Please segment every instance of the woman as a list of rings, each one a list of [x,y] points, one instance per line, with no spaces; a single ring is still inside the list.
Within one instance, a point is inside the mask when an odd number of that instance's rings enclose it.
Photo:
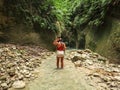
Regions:
[[[64,60],[63,62],[64,58],[64,54],[66,47],[65,43],[61,41],[63,40],[61,39],[63,38],[59,37],[55,39],[53,43],[56,47],[57,51],[57,63],[56,64],[58,69],[59,67],[59,62],[61,62],[61,68],[65,67],[64,66]]]

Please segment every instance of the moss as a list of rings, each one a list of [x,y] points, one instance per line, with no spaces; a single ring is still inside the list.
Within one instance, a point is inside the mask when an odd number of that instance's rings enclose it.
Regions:
[[[93,29],[89,30],[89,31],[86,36],[86,48],[89,48],[97,52],[102,55],[104,55],[104,56],[109,58],[113,61],[117,61],[118,64],[120,61],[119,62],[120,54],[120,20],[115,18],[109,17],[108,17],[104,25],[100,27],[97,29]]]
[[[88,45],[91,50],[95,51],[96,47],[96,43],[94,41],[90,41]]]

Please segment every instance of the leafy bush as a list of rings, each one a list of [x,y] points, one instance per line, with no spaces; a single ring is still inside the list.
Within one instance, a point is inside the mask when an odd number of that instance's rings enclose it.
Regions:
[[[10,17],[14,17],[15,22],[19,24],[19,23],[23,23],[27,25],[30,25],[34,27],[34,24],[37,24],[35,23],[39,24],[40,29],[43,30],[45,29],[50,30],[56,30],[55,24],[56,20],[56,15],[51,11],[54,9],[53,5],[53,1],[51,0],[4,0],[4,6],[6,7],[4,11],[6,12],[4,13],[5,15]]]

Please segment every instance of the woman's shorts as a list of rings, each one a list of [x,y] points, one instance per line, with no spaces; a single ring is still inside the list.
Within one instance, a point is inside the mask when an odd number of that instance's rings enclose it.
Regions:
[[[57,57],[64,57],[64,51],[60,51],[58,49],[56,55],[57,53]]]

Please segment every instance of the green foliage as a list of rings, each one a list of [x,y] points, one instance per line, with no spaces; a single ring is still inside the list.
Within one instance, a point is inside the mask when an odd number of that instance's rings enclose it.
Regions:
[[[51,30],[56,30],[55,24],[56,20],[56,16],[52,11],[54,7],[53,4],[54,3],[50,0],[5,0],[4,3],[4,7],[5,5],[6,9],[5,11],[7,16],[14,17],[15,17],[16,22],[19,23],[23,23],[27,25],[31,25],[38,24],[40,29],[46,30],[44,29]]]
[[[81,31],[84,30],[85,27],[90,26],[94,26],[98,27],[98,26],[103,24],[105,16],[112,2],[112,5],[116,5],[116,3],[118,4],[120,3],[116,0],[4,0],[4,4],[5,8],[4,10],[4,14],[9,17],[13,17],[16,19],[14,19],[16,23],[23,23],[27,25],[32,25],[35,29],[46,30],[55,30],[53,31],[62,30],[71,30],[70,33],[71,31],[74,35],[75,36],[80,36],[75,34],[80,34]]]
[[[102,24],[103,24],[103,22],[105,15],[107,11],[107,8],[111,1],[112,0],[86,0],[82,1],[84,0],[79,0],[76,6],[74,4],[73,7],[71,8],[72,10],[71,21],[71,23],[72,21],[74,26],[72,27],[76,28],[81,29],[82,26],[86,26],[85,27],[88,25],[93,26],[98,26]],[[76,3],[76,2],[77,1],[73,2]]]

